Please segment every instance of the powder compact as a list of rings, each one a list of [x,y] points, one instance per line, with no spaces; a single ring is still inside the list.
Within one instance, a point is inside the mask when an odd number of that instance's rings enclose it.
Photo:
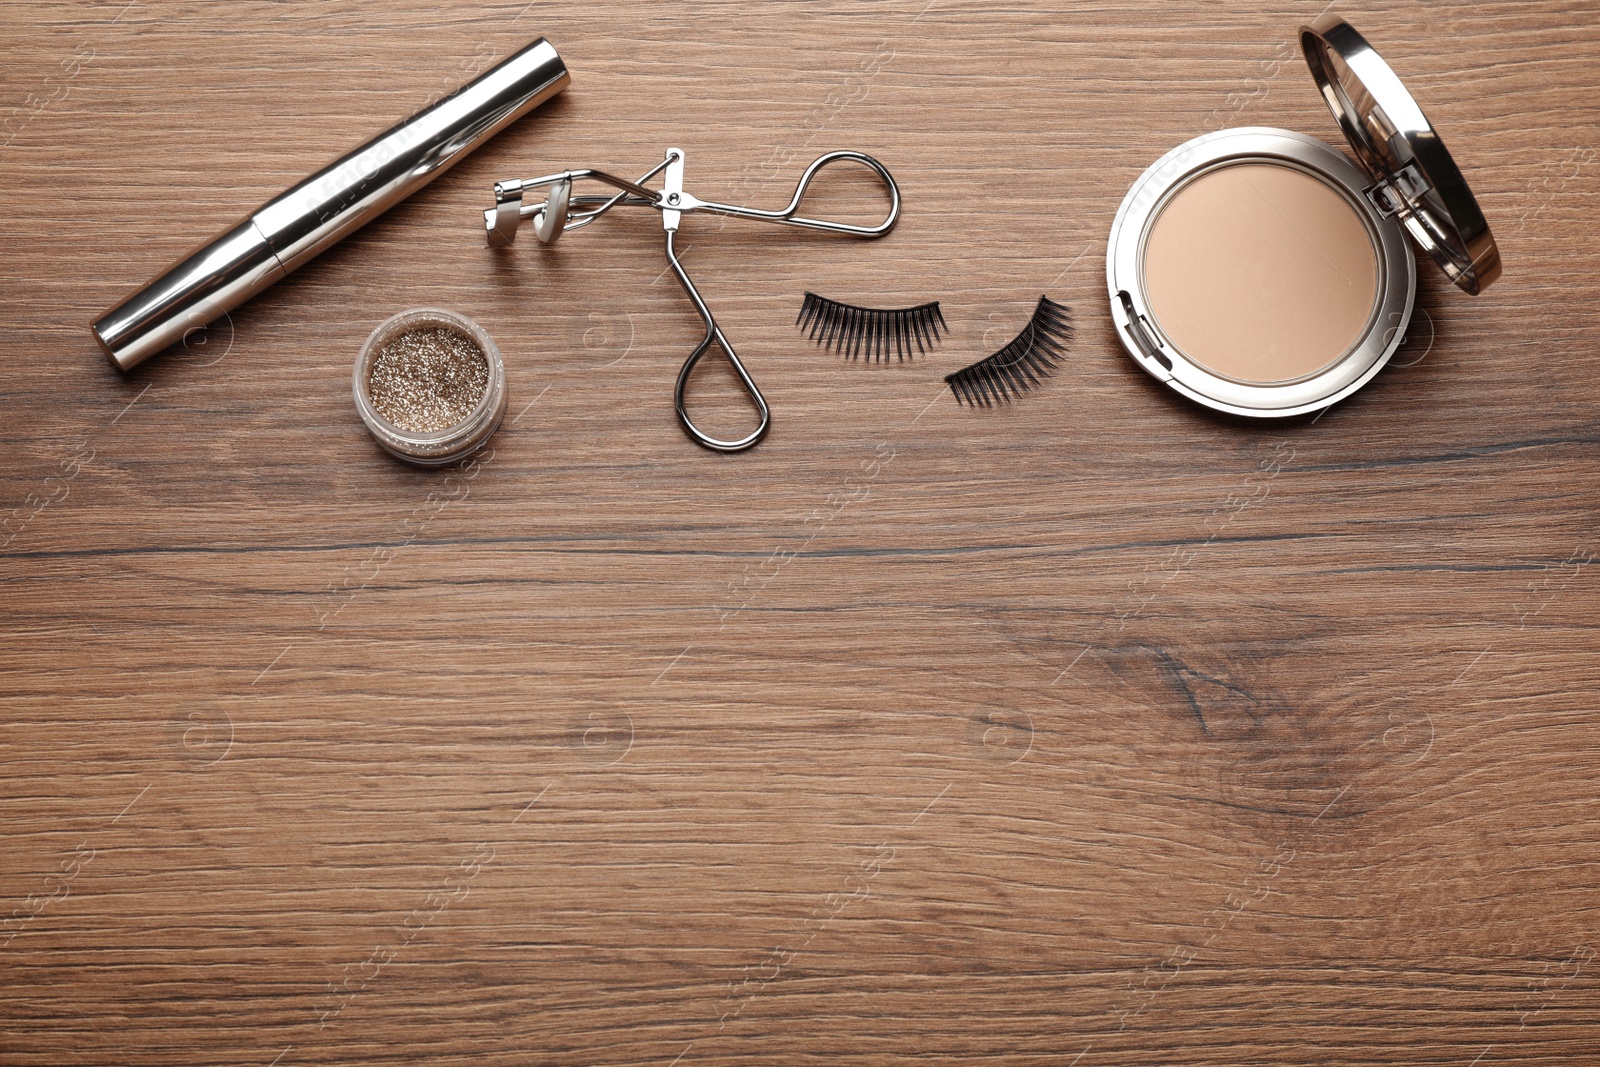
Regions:
[[[370,433],[384,449],[404,460],[426,466],[440,466],[464,458],[482,445],[499,428],[507,403],[502,355],[488,333],[469,318],[442,309],[420,308],[396,314],[378,326],[363,345],[354,367],[353,388],[356,405]]]
[[[1339,17],[1326,15],[1300,30],[1301,47],[1312,74],[1361,165],[1320,140],[1288,130],[1260,127],[1226,129],[1197,137],[1167,153],[1134,182],[1115,217],[1109,240],[1107,270],[1113,317],[1121,342],[1143,369],[1181,394],[1216,410],[1257,417],[1289,416],[1316,410],[1342,399],[1372,379],[1403,342],[1415,301],[1416,270],[1408,236],[1465,292],[1476,294],[1500,275],[1499,253],[1476,201],[1440,138],[1389,66],[1357,31]]]

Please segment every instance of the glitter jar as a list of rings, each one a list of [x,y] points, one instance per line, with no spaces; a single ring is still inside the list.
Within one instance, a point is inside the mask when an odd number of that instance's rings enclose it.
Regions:
[[[410,463],[438,467],[464,458],[484,444],[500,425],[507,403],[502,355],[489,334],[471,319],[443,309],[419,308],[398,313],[380,324],[364,343],[356,360],[352,379],[355,404],[371,435],[386,451]]]

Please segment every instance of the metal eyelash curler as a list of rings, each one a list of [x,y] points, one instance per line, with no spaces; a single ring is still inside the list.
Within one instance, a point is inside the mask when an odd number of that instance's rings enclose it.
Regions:
[[[554,243],[565,231],[585,227],[616,206],[653,208],[661,212],[666,253],[671,267],[705,324],[706,335],[684,362],[676,382],[674,399],[677,416],[688,435],[702,446],[721,452],[739,452],[759,443],[770,427],[770,411],[767,403],[682,266],[675,251],[675,237],[683,213],[698,211],[871,238],[886,235],[899,219],[900,193],[891,173],[873,157],[854,151],[835,151],[819,157],[804,171],[786,208],[771,211],[704,201],[683,190],[685,154],[680,148],[668,148],[664,160],[634,182],[591,169],[572,170],[533,179],[495,183],[496,206],[484,212],[488,244],[494,248],[511,245],[520,220],[530,218],[541,243]],[[715,340],[722,348],[759,413],[760,423],[748,436],[734,440],[714,439],[694,425],[685,407],[685,387],[692,370]],[[892,199],[886,219],[872,227],[802,217],[796,213],[812,179],[823,167],[843,160],[865,165],[882,179]],[[573,183],[585,179],[603,182],[621,191],[609,196],[572,194]],[[543,203],[523,204],[524,192],[549,188]],[[643,184],[665,170],[662,189],[649,189]]]

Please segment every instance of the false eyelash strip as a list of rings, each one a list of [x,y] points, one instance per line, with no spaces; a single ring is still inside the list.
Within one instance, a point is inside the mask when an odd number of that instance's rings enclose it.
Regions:
[[[1030,320],[1013,340],[993,355],[945,377],[958,401],[977,406],[989,407],[998,401],[1007,401],[1040,384],[1041,379],[1049,375],[1065,355],[1072,329],[1068,309],[1042,295]]]
[[[802,330],[809,328],[809,337],[824,348],[830,348],[851,359],[863,358],[876,361],[888,361],[891,355],[901,362],[911,357],[913,344],[918,353],[924,353],[938,342],[941,330],[949,331],[937,301],[903,309],[873,309],[842,303],[807,291],[796,324]]]

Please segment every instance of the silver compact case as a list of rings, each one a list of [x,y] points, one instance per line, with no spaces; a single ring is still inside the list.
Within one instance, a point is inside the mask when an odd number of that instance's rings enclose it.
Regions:
[[[1372,379],[1404,341],[1416,294],[1415,243],[1462,289],[1475,295],[1500,275],[1500,256],[1482,212],[1443,142],[1392,70],[1361,34],[1338,16],[1325,15],[1300,31],[1301,48],[1322,95],[1355,153],[1356,163],[1323,141],[1292,131],[1262,127],[1225,129],[1192,139],[1163,156],[1135,181],[1117,212],[1109,237],[1107,271],[1112,313],[1121,343],[1143,369],[1172,389],[1210,408],[1245,416],[1282,418],[1321,409],[1348,396]]]

